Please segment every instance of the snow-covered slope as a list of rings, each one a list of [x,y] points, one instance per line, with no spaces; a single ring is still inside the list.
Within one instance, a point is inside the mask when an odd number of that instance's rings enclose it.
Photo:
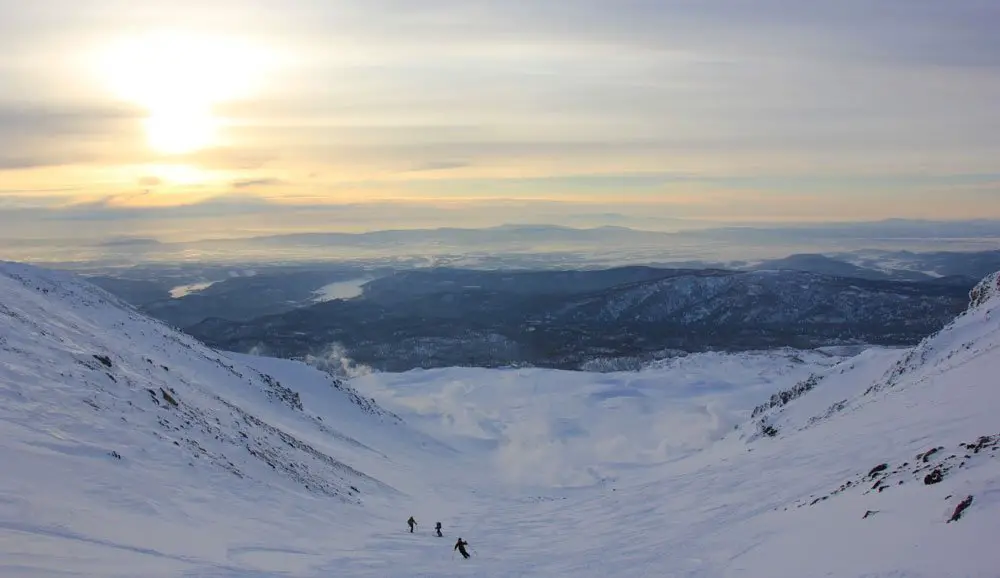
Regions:
[[[999,392],[994,377],[1000,370],[1000,323],[993,312],[1000,304],[993,276],[973,292],[973,306],[951,324],[913,349],[872,349],[849,359],[807,359],[798,367],[776,352],[755,360],[725,355],[692,356],[642,372],[570,378],[557,372],[445,370],[392,375],[374,374],[353,382],[406,419],[441,432],[460,428],[472,437],[491,442],[479,448],[507,470],[520,464],[520,494],[506,503],[494,502],[486,522],[473,526],[485,552],[476,563],[484,575],[523,576],[836,576],[863,577],[1000,576],[1000,551],[991,546],[1000,532]],[[716,437],[741,407],[749,419],[718,441]]]
[[[995,276],[976,289],[970,310],[912,350],[873,349],[851,358],[791,351],[691,355],[633,373],[596,374],[542,370],[447,369],[366,375],[345,384],[300,363],[216,352],[144,316],[74,277],[14,264],[0,264],[0,576],[80,576],[317,577],[340,576],[503,576],[880,577],[999,576],[1000,462],[998,458],[1000,327]],[[451,546],[459,534],[472,544],[472,560],[454,559]],[[411,513],[421,523],[416,534],[407,533],[403,522]],[[435,520],[444,522],[445,539],[431,535]]]
[[[236,564],[236,552],[256,552],[242,537],[280,543],[298,535],[304,521],[404,499],[405,481],[387,455],[414,456],[420,435],[403,427],[398,418],[344,384],[299,364],[284,362],[299,371],[287,384],[141,315],[103,291],[68,275],[0,262],[0,464],[0,575],[52,575],[67,568],[86,576],[177,575],[181,567]],[[385,479],[367,472],[386,473]]]

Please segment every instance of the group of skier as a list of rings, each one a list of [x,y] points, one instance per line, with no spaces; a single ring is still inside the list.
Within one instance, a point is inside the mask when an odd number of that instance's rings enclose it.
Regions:
[[[468,542],[464,541],[460,536],[452,550],[457,551],[466,559],[470,558],[470,555],[467,550]],[[414,530],[417,525],[416,520],[411,516],[407,521],[411,533],[414,533]],[[443,537],[442,530],[442,526],[441,522],[437,522],[435,526],[436,534],[439,537]]]

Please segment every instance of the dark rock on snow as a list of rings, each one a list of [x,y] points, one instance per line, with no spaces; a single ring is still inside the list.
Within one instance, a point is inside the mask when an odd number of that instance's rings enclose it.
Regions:
[[[943,480],[943,472],[939,469],[935,469],[929,474],[924,478],[924,485],[931,485],[939,483]]]
[[[959,520],[962,516],[964,512],[972,503],[974,498],[970,495],[957,505],[951,517],[948,521],[948,523]]]

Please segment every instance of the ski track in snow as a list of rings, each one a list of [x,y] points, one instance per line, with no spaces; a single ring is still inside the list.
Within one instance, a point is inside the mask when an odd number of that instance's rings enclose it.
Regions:
[[[256,578],[354,576],[432,576],[881,577],[1000,576],[1000,464],[996,442],[974,450],[961,445],[999,434],[1000,327],[993,295],[913,350],[874,348],[850,358],[796,351],[693,355],[657,364],[641,372],[605,374],[530,369],[494,370],[456,368],[367,375],[345,384],[301,363],[213,351],[67,274],[0,262],[0,577],[52,576]],[[751,419],[753,407],[811,377],[816,387]],[[473,557],[466,561],[451,549],[458,535],[469,541]],[[966,495],[975,498],[959,521],[947,522]],[[924,476],[936,468],[945,472],[940,483],[924,484]],[[414,535],[404,525],[410,514],[420,523]],[[776,436],[761,435],[761,420],[775,428]],[[439,519],[446,537],[432,535]]]

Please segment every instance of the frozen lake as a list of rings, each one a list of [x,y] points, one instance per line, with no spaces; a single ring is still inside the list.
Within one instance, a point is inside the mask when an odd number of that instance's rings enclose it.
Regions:
[[[314,292],[316,296],[314,300],[317,302],[322,302],[337,299],[349,299],[357,297],[361,295],[363,291],[363,285],[374,279],[370,277],[349,280],[331,283],[322,287]]]

